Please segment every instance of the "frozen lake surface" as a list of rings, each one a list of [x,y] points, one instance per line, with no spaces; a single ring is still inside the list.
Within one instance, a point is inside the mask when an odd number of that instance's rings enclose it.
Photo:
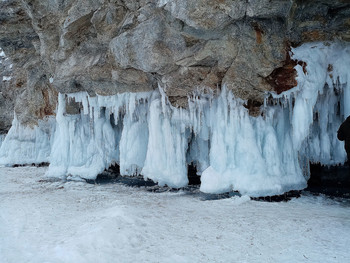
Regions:
[[[350,200],[334,200],[321,196],[303,196],[287,202],[274,203],[251,201],[247,196],[216,200],[203,201],[200,196],[183,191],[173,192],[167,191],[159,193],[152,192],[146,187],[132,187],[119,184],[109,184],[95,185],[82,182],[48,180],[44,175],[48,168],[21,167],[17,168],[0,168],[0,262],[157,262],[321,262],[350,262]]]

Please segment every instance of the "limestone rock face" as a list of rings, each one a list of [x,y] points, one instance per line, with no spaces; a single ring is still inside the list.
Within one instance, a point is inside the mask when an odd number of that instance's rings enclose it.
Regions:
[[[155,15],[144,21],[134,28],[119,35],[110,42],[110,50],[114,56],[115,62],[118,65],[123,69],[132,68],[137,69],[141,71],[150,73],[155,72],[162,74],[168,73],[176,70],[178,66],[174,63],[176,59],[182,56],[186,49],[186,43],[183,36],[178,31],[171,28],[161,14],[155,14]]]
[[[288,55],[291,46],[313,41],[330,41],[337,40],[350,41],[350,2],[345,0],[196,0],[46,0],[0,0],[0,44],[5,56],[0,57],[0,133],[9,129],[14,110],[23,124],[35,125],[38,119],[54,114],[58,92],[68,93],[86,90],[89,94],[111,95],[122,92],[150,91],[162,85],[173,105],[186,107],[187,96],[198,90],[214,93],[224,85],[234,92],[235,96],[247,100],[257,109],[261,104],[265,91],[280,91],[295,84],[293,68]],[[281,88],[279,83],[289,83]]]
[[[164,1],[165,5],[165,10],[169,11],[171,15],[182,21],[187,25],[197,29],[210,30],[214,30],[223,28],[231,23],[235,20],[243,19],[245,17],[248,5],[247,6],[247,1],[243,0],[231,1],[233,0],[208,0],[188,1],[177,0],[173,1]]]

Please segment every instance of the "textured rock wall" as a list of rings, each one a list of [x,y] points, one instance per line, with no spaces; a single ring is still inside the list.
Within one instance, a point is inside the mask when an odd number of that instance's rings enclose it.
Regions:
[[[8,129],[14,108],[22,124],[35,125],[37,120],[54,113],[58,92],[87,91],[91,94],[109,95],[127,91],[147,91],[157,88],[158,83],[162,84],[173,105],[186,106],[186,97],[198,88],[208,92],[214,92],[224,84],[238,97],[247,100],[252,114],[256,114],[256,109],[262,104],[264,92],[273,90],[280,92],[296,85],[293,66],[298,62],[290,61],[288,54],[290,46],[312,41],[350,40],[350,2],[345,0],[197,0],[6,0],[0,2],[0,47],[4,50],[9,62],[0,64],[0,77],[11,72],[12,80],[0,82],[0,132]]]

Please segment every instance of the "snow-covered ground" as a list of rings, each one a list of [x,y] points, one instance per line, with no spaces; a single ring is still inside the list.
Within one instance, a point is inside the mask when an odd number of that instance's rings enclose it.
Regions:
[[[350,201],[336,201],[321,197],[305,196],[288,202],[273,203],[250,201],[248,197],[235,197],[228,199],[202,201],[199,194],[184,191],[156,193],[147,191],[147,188],[135,188],[118,184],[93,185],[82,182],[69,182],[47,180],[44,175],[48,168],[22,167],[20,168],[0,168],[0,262],[157,262],[350,262]]]

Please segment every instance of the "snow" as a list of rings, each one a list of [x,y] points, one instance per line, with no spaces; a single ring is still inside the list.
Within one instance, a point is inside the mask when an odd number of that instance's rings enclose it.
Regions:
[[[8,81],[12,79],[12,77],[10,76],[3,76],[3,81]]]
[[[350,225],[349,200],[332,200],[325,197],[304,196],[286,203],[269,203],[252,201],[246,196],[219,200],[201,201],[201,193],[184,191],[155,193],[149,192],[147,188],[135,188],[116,184],[94,185],[72,181],[48,180],[44,175],[47,168],[22,167],[18,168],[0,168],[1,183],[0,188],[0,248],[1,262],[48,262],[52,263],[71,262],[220,262],[350,262]]]
[[[151,92],[137,93],[124,93],[111,96],[90,96],[85,92],[64,95],[60,93],[55,125],[40,134],[41,126],[31,131],[21,127],[15,119],[13,129],[6,138],[0,151],[0,164],[12,164],[18,161],[28,163],[44,159],[51,162],[47,176],[62,178],[78,178],[95,179],[97,175],[113,164],[119,164],[122,175],[141,175],[162,185],[178,188],[188,185],[187,166],[192,163],[197,166],[198,173],[201,177],[201,191],[208,193],[220,193],[237,189],[242,195],[261,196],[280,194],[287,191],[305,188],[309,173],[309,161],[330,165],[344,163],[346,155],[343,145],[336,137],[336,132],[341,123],[350,113],[350,75],[349,70],[350,46],[342,43],[313,43],[303,45],[292,50],[291,58],[306,62],[306,73],[300,65],[296,65],[298,86],[279,95],[273,93],[267,94],[262,116],[254,117],[250,116],[242,101],[224,87],[219,95],[195,93],[188,99],[189,109],[181,109],[171,106],[162,88]],[[66,103],[70,100],[80,103],[81,113],[76,115],[66,114]],[[41,147],[45,154],[41,154]]]

